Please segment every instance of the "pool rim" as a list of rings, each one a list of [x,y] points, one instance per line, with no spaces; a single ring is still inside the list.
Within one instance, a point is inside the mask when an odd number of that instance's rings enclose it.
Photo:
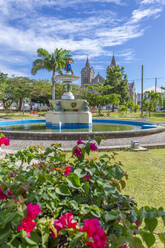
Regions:
[[[6,136],[12,139],[31,140],[75,140],[80,138],[82,139],[86,139],[89,137],[93,138],[96,136],[102,136],[103,139],[120,138],[125,138],[141,136],[149,135],[157,133],[164,132],[165,131],[165,127],[163,127],[159,126],[155,127],[155,124],[151,122],[137,121],[132,120],[112,119],[93,119],[93,122],[102,123],[109,123],[113,121],[115,123],[122,123],[126,124],[126,122],[129,126],[128,122],[132,124],[129,125],[135,124],[136,122],[136,126],[141,125],[145,125],[149,127],[151,127],[150,128],[138,130],[122,131],[113,131],[91,132],[64,132],[66,133],[60,132],[57,133],[53,132],[41,132],[11,131],[5,131],[1,130],[1,134],[2,133]],[[5,123],[19,123],[18,126],[21,123],[41,123],[45,122],[45,119],[38,120],[40,119],[34,120],[34,119],[32,120],[18,120],[2,121],[0,122],[0,126]]]

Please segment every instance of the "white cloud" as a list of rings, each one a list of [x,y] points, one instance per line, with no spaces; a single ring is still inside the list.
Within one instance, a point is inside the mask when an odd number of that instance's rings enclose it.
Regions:
[[[161,13],[163,9],[161,8],[150,8],[146,9],[138,9],[133,11],[131,21],[130,19],[130,23],[136,23],[140,21],[145,18],[148,18],[152,16],[157,16],[157,14]]]
[[[9,77],[14,76],[20,76],[27,77],[30,75],[25,72],[20,70],[16,70],[11,68],[7,65],[5,65],[2,63],[0,63],[0,72],[2,72],[8,74]]]
[[[142,0],[142,2],[140,3],[145,4],[165,4],[165,1],[163,0]]]
[[[156,16],[161,13],[162,9],[161,7],[153,8],[147,8],[143,4],[159,2],[156,0],[143,0],[142,3],[138,9],[133,10],[130,17],[118,17],[117,13],[112,12],[112,10],[108,8],[102,12],[101,9],[94,9],[88,10],[86,18],[78,17],[66,18],[60,15],[48,16],[44,15],[40,12],[40,8],[44,6],[50,7],[59,6],[59,8],[64,8],[70,6],[79,6],[82,4],[82,0],[22,0],[0,0],[0,43],[1,47],[5,47],[7,51],[14,51],[18,53],[17,57],[13,57],[12,63],[10,63],[10,56],[7,56],[7,52],[2,54],[3,48],[0,49],[0,62],[4,60],[4,64],[21,63],[24,57],[26,64],[28,60],[27,57],[32,55],[35,59],[36,51],[39,47],[47,49],[49,51],[53,51],[55,47],[60,47],[72,50],[75,59],[85,59],[88,54],[90,58],[95,58],[102,56],[106,56],[110,54],[109,47],[111,47],[124,44],[128,40],[142,36],[145,30],[145,26],[141,26],[141,21],[147,18]],[[98,2],[99,3],[114,3],[120,5],[124,4],[125,0],[83,0],[83,4]],[[126,50],[119,55],[127,61],[133,59],[134,55],[131,50]],[[14,19],[16,22],[15,26],[11,24]],[[22,55],[19,56],[20,51]]]

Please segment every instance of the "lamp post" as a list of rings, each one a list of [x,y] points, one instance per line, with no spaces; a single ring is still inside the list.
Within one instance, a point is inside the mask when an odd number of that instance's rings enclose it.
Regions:
[[[144,74],[143,70],[143,66],[142,64],[141,71],[141,117],[143,117],[143,72]]]

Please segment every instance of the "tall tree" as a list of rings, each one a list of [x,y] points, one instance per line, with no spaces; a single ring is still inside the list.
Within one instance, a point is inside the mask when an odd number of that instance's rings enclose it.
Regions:
[[[144,107],[149,113],[149,118],[151,115],[151,111],[155,111],[157,106],[162,106],[163,102],[163,95],[160,93],[159,93],[152,91],[146,91],[144,95],[144,99],[143,101]]]
[[[115,94],[119,95],[120,103],[122,105],[126,103],[129,99],[130,98],[128,88],[129,87],[128,84],[127,76],[124,71],[124,67],[116,66],[108,66],[107,68],[107,72],[106,76],[105,85],[109,85],[111,87],[107,90],[106,94]],[[112,111],[114,111],[114,107],[115,105],[113,103],[113,107]]]
[[[105,86],[104,84],[100,83],[92,85],[86,85],[86,86],[88,89],[88,91],[84,91],[83,96],[84,99],[86,99],[91,107],[97,107],[98,109],[99,115],[101,114],[101,110],[103,106],[110,104],[119,105],[119,95],[115,94],[105,94],[111,87],[108,85]]]
[[[62,49],[63,48],[59,49],[57,47],[53,53],[50,53],[46,50],[42,48],[39,48],[37,51],[37,56],[40,57],[33,62],[32,70],[32,74],[34,75],[36,74],[38,70],[45,69],[52,72],[52,100],[55,100],[55,76],[56,72],[62,74],[62,69],[64,69],[65,65],[65,60],[66,56],[70,54],[70,50]]]
[[[51,83],[49,81],[39,80],[32,80],[32,84],[30,86],[30,96],[31,102],[43,103],[44,104],[49,104],[49,100],[51,99]]]
[[[21,111],[24,99],[30,97],[30,86],[32,82],[28,77],[15,77],[13,78],[8,78],[7,82],[8,86],[8,93],[12,102],[16,102],[18,107],[18,111]]]

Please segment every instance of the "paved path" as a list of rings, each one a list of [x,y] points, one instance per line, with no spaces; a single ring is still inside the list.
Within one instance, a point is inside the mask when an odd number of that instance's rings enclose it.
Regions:
[[[164,144],[165,147],[165,132],[160,132],[162,133],[154,134],[150,135],[141,137],[122,138],[118,139],[112,139],[102,140],[101,145],[100,143],[100,148],[110,148],[122,146],[128,146],[131,144],[131,140],[138,141],[139,141],[141,145],[155,145]],[[17,150],[22,149],[28,146],[40,144],[44,146],[45,147],[49,146],[54,143],[58,143],[62,144],[62,148],[63,148],[67,150],[71,150],[72,148],[76,143],[76,141],[64,141],[57,140],[53,141],[41,140],[11,140],[11,143],[9,147],[5,147],[2,149],[7,151],[6,152],[14,151],[13,152]]]

